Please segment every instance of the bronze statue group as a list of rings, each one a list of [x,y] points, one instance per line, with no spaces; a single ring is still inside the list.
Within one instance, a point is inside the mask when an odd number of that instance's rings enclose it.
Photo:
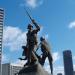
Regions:
[[[34,24],[28,24],[28,28],[27,26],[28,31],[26,35],[27,37],[27,42],[26,46],[22,46],[23,51],[22,56],[26,56],[25,57],[24,59],[22,58],[18,58],[21,60],[28,60],[27,61],[27,63],[23,66],[29,66],[37,63],[38,61],[43,67],[45,62],[45,61],[48,56],[48,58],[51,71],[51,74],[53,74],[53,61],[52,56],[50,50],[52,49],[49,48],[49,44],[48,43],[44,37],[40,37],[40,43],[38,47],[38,40],[37,35],[40,30],[40,26],[35,22],[36,21],[32,19],[32,23]],[[42,53],[43,54],[39,56],[37,52],[35,51],[38,50],[39,50],[39,47]]]

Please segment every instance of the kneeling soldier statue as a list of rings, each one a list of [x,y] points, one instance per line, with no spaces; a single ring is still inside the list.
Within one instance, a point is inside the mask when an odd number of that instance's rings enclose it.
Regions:
[[[47,57],[48,57],[49,62],[51,71],[51,74],[53,75],[53,63],[52,65],[53,60],[50,50],[50,48],[48,42],[44,39],[46,38],[41,37],[40,40],[42,42],[40,42],[42,54],[41,65],[43,66]]]

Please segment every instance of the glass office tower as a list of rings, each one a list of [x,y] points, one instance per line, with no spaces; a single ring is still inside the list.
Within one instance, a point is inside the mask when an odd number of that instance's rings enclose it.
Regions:
[[[72,58],[72,54],[70,50],[67,50],[63,52],[63,56],[64,64],[64,69],[65,75],[73,75],[73,63]]]
[[[1,64],[2,60],[2,45],[3,33],[3,21],[4,15],[4,11],[1,7],[0,9],[0,75],[2,75],[2,62]]]

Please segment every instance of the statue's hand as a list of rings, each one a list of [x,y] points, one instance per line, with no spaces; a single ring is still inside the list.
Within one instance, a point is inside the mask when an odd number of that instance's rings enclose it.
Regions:
[[[21,58],[17,58],[21,60],[23,59]]]
[[[35,20],[33,18],[32,21],[33,25],[35,22]]]

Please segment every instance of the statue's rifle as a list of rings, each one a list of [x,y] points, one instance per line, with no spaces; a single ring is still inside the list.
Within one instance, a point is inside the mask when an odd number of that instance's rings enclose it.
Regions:
[[[33,20],[28,11],[25,9],[27,15],[30,19],[33,24]]]

